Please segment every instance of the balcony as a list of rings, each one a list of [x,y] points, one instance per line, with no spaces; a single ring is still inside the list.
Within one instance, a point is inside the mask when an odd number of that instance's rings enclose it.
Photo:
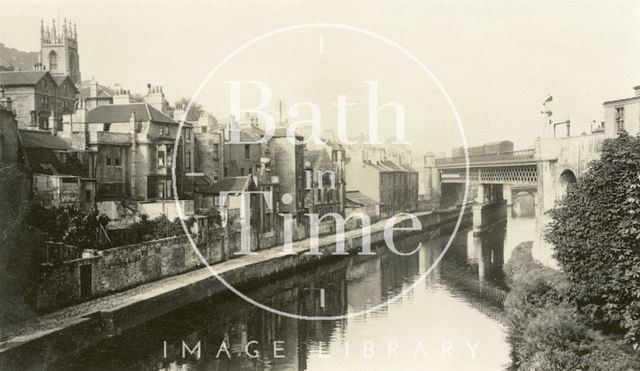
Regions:
[[[108,132],[100,131],[95,132],[89,132],[89,144],[103,144],[124,145],[128,145],[132,143],[131,137],[129,133]]]

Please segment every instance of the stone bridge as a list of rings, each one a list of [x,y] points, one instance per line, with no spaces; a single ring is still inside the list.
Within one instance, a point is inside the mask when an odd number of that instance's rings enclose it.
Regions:
[[[537,138],[534,148],[512,151],[469,155],[469,186],[468,202],[473,202],[473,216],[474,234],[479,234],[496,224],[505,221],[508,209],[516,216],[536,216],[536,231],[533,250],[534,257],[546,265],[554,267],[557,263],[553,260],[551,246],[544,241],[544,231],[549,221],[548,212],[565,193],[568,186],[575,181],[580,174],[586,170],[589,162],[599,157],[604,133],[598,132],[587,135],[559,138]],[[440,202],[442,207],[449,207],[463,202],[464,186],[467,178],[465,156],[436,158],[436,167],[440,174],[441,191]]]

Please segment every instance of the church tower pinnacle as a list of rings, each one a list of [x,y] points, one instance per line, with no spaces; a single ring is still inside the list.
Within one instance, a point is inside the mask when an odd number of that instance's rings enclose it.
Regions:
[[[77,29],[74,23],[72,29],[71,23],[65,18],[61,25],[56,25],[55,19],[53,19],[50,26],[41,21],[41,39],[40,62],[52,75],[68,75],[75,84],[79,85],[81,81],[77,36]]]

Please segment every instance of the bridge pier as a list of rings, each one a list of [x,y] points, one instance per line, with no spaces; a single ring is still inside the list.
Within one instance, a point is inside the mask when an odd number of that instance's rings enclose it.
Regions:
[[[503,199],[505,200],[506,204],[506,206],[512,206],[513,202],[513,198],[512,187],[509,185],[505,185],[507,184],[503,185]]]
[[[473,231],[474,235],[479,235],[497,224],[505,221],[507,216],[506,211],[506,203],[503,197],[503,188],[501,184],[479,184],[476,191],[476,197],[472,208],[473,216]]]

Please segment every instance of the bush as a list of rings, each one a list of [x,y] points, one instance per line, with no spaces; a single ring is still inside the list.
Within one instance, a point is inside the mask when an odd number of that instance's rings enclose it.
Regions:
[[[84,212],[74,206],[56,207],[46,208],[34,203],[31,207],[28,223],[41,230],[47,234],[50,240],[57,242],[61,242],[79,247],[81,249],[98,249],[104,247],[100,238],[101,228],[107,225],[109,220],[107,216],[96,211]]]
[[[521,360],[521,368],[527,370],[563,370],[580,369],[583,362],[582,356],[587,353],[587,328],[576,320],[575,309],[566,304],[562,304],[557,306],[551,305],[539,308],[535,316],[525,323],[522,342],[519,349],[519,356]]]
[[[531,244],[523,244],[518,246],[505,266],[508,271],[507,275],[511,288],[504,305],[508,329],[507,338],[511,346],[512,369],[521,370],[631,370],[640,368],[639,356],[627,346],[618,341],[603,336],[586,325],[585,317],[578,312],[575,303],[567,299],[571,286],[563,273],[541,266],[530,257]]]
[[[531,240],[527,242],[524,242],[515,247],[511,255],[511,257],[506,263],[503,268],[507,282],[510,286],[515,281],[517,281],[521,275],[530,271],[533,269],[543,267],[540,263],[534,260],[531,251],[533,244]]]
[[[567,294],[569,299],[574,302],[591,323],[601,329],[624,332],[627,341],[638,345],[640,340],[640,139],[623,134],[617,138],[604,141],[601,158],[592,162],[586,172],[574,185],[570,186],[566,195],[551,212],[552,221],[546,234],[547,240],[554,245],[554,254],[571,285]]]
[[[140,222],[133,223],[126,229],[111,233],[110,235],[113,246],[120,246],[139,243],[154,240],[183,235],[185,232],[180,219],[176,217],[172,222],[165,215],[161,215],[153,219],[148,219],[147,215],[142,215]],[[191,217],[186,222],[187,227],[191,228],[195,222],[195,218]]]

